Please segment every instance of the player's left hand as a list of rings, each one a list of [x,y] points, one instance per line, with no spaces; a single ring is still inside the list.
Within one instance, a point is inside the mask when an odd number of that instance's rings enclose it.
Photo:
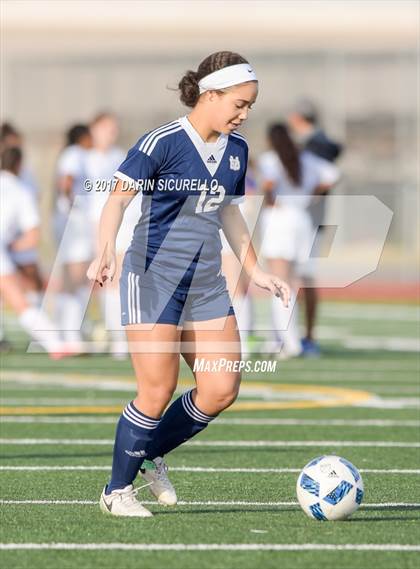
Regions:
[[[272,274],[259,270],[254,272],[252,278],[253,282],[258,286],[273,293],[275,296],[281,298],[284,306],[287,308],[289,304],[290,300],[290,289],[289,285],[278,277]]]

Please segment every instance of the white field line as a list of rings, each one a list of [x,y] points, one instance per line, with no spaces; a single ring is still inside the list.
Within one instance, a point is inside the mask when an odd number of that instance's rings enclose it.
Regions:
[[[308,373],[301,371],[296,373],[292,370],[284,370],[282,373],[282,383],[303,382],[308,382],[308,386],[312,383],[321,384],[359,383],[363,384],[366,389],[369,387],[374,390],[371,384],[376,383],[383,385],[390,384],[394,386],[400,383],[392,376],[387,377],[382,374],[374,375],[370,375],[368,371],[364,374],[353,375],[345,372],[339,373],[329,372],[325,372],[308,371]],[[418,372],[414,371],[400,380],[402,384],[408,386],[417,386],[419,382],[416,375]],[[274,379],[273,383],[278,383],[278,379]],[[270,378],[267,378],[266,383],[270,382]]]
[[[394,396],[398,396],[402,394],[410,395],[415,396],[419,394],[420,385],[404,386],[398,385],[390,386],[375,386],[374,389],[375,394],[381,394],[386,395],[389,397]]]
[[[170,467],[171,472],[215,473],[273,473],[277,474],[290,473],[298,473],[302,470],[299,468],[239,468],[232,467],[232,468],[181,466],[183,467]],[[0,466],[0,471],[26,471],[30,472],[35,471],[55,472],[70,471],[111,471],[111,465],[72,465],[50,466],[38,465],[34,466],[30,465],[21,465],[17,466],[11,465]],[[420,475],[420,469],[358,469],[362,474],[397,474]]]
[[[341,545],[333,544],[261,544],[257,543],[223,544],[210,543],[206,544],[185,544],[179,543],[173,544],[143,543],[0,543],[0,550],[78,550],[97,551],[112,550],[135,551],[374,551],[397,552],[420,552],[420,546],[415,545],[389,544],[345,544]]]
[[[418,360],[408,361],[403,361],[398,358],[394,359],[390,357],[386,360],[386,364],[380,362],[350,361],[343,362],[318,359],[313,362],[309,366],[307,361],[298,359],[287,362],[287,372],[298,371],[308,372],[309,369],[315,372],[339,372],[364,373],[368,374],[375,373],[389,373],[397,371],[405,373],[416,372],[419,368],[419,364]],[[27,381],[31,379],[35,382],[39,379],[42,384],[48,383],[49,378],[56,384],[59,379],[71,379],[72,375],[76,375],[79,380],[78,385],[81,385],[81,379],[88,381],[93,380],[101,380],[114,383],[121,380],[133,384],[133,380],[129,376],[115,375],[109,377],[92,374],[88,374],[84,375],[77,372],[73,374],[67,372],[50,378],[36,372],[26,371],[9,370],[4,374],[2,382],[13,387],[15,378],[26,378]]]
[[[412,408],[416,408],[420,406],[420,397],[382,397],[374,395],[366,401],[355,405],[361,406],[384,409],[397,409]]]
[[[290,418],[286,419],[272,418],[244,418],[233,419],[223,418],[218,418],[210,423],[210,427],[223,425],[242,426],[250,425],[261,426],[330,426],[373,427],[420,427],[420,420],[397,420],[375,419],[348,420],[334,419],[318,420]],[[94,417],[79,416],[63,417],[30,415],[26,416],[5,416],[0,417],[0,423],[45,424],[110,424],[115,425],[118,416]]]
[[[32,388],[50,386],[57,386],[61,389],[82,389],[91,388],[104,391],[110,391],[131,392],[135,391],[135,382],[128,377],[120,377],[116,379],[96,376],[92,376],[75,373],[50,376],[27,371],[21,372],[14,372],[3,372],[3,379],[2,383],[7,386],[11,385],[11,389],[16,389],[16,385],[28,385]]]
[[[311,393],[311,389],[308,385],[308,392],[272,393],[269,385],[261,385],[261,390],[254,388],[249,389],[244,385],[238,401],[241,402],[245,401],[250,403],[263,404],[265,400],[276,401],[296,401],[310,399],[314,401],[324,401],[326,396],[322,394]],[[119,406],[122,410],[125,404],[120,400],[100,400],[72,399],[72,400],[64,398],[51,401],[40,399],[12,399],[0,401],[0,405],[9,405],[13,407],[21,405],[29,405],[32,407],[48,405],[53,406],[59,406],[76,405],[80,407],[79,412],[82,412],[84,406],[110,405]],[[420,408],[420,397],[405,397],[401,398],[381,397],[373,394],[369,399],[360,403],[356,403],[355,406],[360,407],[387,409],[395,409]],[[259,395],[263,400],[254,398]]]
[[[361,321],[383,321],[388,322],[392,319],[393,322],[397,321],[404,322],[413,322],[417,323],[420,319],[418,311],[419,310],[413,309],[412,313],[406,312],[400,312],[398,311],[394,312],[392,316],[385,313],[382,314],[378,311],[373,311],[367,310],[366,313],[360,311],[356,312],[348,311],[341,312],[341,310],[333,311],[324,313],[323,316],[327,319],[337,319],[344,323],[343,320],[348,320],[345,323],[347,330],[350,326],[350,322]],[[331,328],[332,330],[337,329],[335,325],[329,326],[325,325],[318,328]]]
[[[412,352],[418,352],[420,349],[420,343],[417,338],[401,337],[372,336],[356,336],[350,335],[347,337],[341,338],[339,343],[348,348],[353,349],[374,349],[391,351]]]
[[[367,370],[361,371],[349,369],[334,370],[328,369],[329,370],[305,369],[296,369],[290,368],[281,370],[282,374],[281,383],[287,382],[289,377],[293,379],[294,382],[299,380],[328,381],[354,381],[365,382],[367,386],[371,381],[383,382],[392,381],[396,384],[404,383],[412,379],[418,382],[416,375],[416,369],[396,372],[405,376],[395,380],[395,370],[391,377],[387,377],[383,374],[392,373],[384,370],[370,372]],[[274,381],[278,382],[280,380],[276,379]]]
[[[391,409],[397,409],[420,408],[420,397],[407,397],[401,398],[383,397],[375,396],[375,395],[366,401],[354,404],[356,405],[354,406],[368,408]]]
[[[420,343],[418,338],[414,336],[407,336],[367,335],[363,336],[354,334],[346,327],[336,327],[320,326],[317,330],[317,336],[323,340],[333,340],[344,346],[351,348],[364,349],[375,349],[391,351],[412,352],[417,352],[420,348]]]
[[[293,426],[341,426],[364,427],[394,427],[398,426],[405,427],[420,427],[420,420],[395,420],[373,419],[350,420],[340,419],[329,419],[321,420],[289,418],[282,419],[274,418],[246,418],[230,419],[221,418],[212,422],[210,426],[219,425],[260,425]]]
[[[108,379],[104,377],[75,374],[45,376],[32,372],[8,372],[4,371],[2,383],[8,389],[16,390],[16,385],[30,385],[31,388],[49,386],[57,386],[61,389],[82,389],[91,388],[103,391],[131,392],[136,389],[132,379],[123,377]],[[385,384],[390,383],[395,385],[396,379],[392,369],[384,370],[369,370],[339,369],[335,370],[331,368],[325,370],[313,368],[309,369],[291,367],[283,371],[282,382],[292,381],[299,381],[320,382],[324,383],[333,382],[351,382],[369,384],[376,382]],[[404,372],[404,378],[398,378],[398,384],[418,385],[418,369],[398,370],[400,374]],[[246,387],[246,380],[242,383]]]
[[[295,370],[291,368],[282,370],[282,379],[280,383],[288,383],[304,381],[314,383],[363,383],[365,387],[372,383],[413,386],[418,385],[418,370],[415,369],[405,372],[405,376],[396,380],[394,375],[386,376],[386,372],[371,372],[367,370],[364,372],[341,371],[335,372],[330,370],[326,371],[313,369],[314,370]],[[76,381],[65,379],[50,379],[44,381],[39,379],[27,380],[22,380],[17,377],[14,381],[15,385],[11,386],[7,383],[0,381],[4,392],[13,389],[15,392],[17,384],[24,385],[30,385],[31,388],[42,388],[47,385],[56,388],[68,390],[76,388],[81,389],[96,389],[101,391],[114,392],[127,392],[131,393],[136,390],[132,382],[128,383],[117,380],[110,382],[106,380]],[[256,373],[251,377],[256,377],[263,380],[267,383],[279,383],[279,379],[274,379],[267,377],[262,373],[258,375]],[[184,389],[184,384],[177,389],[181,393]],[[259,359],[271,361],[271,358],[263,358],[262,355]],[[244,387],[247,380],[243,380]]]
[[[420,442],[369,441],[340,441],[336,440],[328,441],[287,441],[241,440],[235,441],[231,440],[221,441],[216,440],[214,441],[193,441],[185,443],[189,446],[204,447],[371,447],[394,448],[420,448]],[[0,438],[0,444],[9,445],[55,445],[59,446],[68,445],[101,446],[114,444],[114,439],[58,439],[18,438]]]
[[[378,320],[393,321],[397,320],[408,321],[415,321],[420,320],[420,310],[418,306],[414,304],[404,304],[392,305],[384,303],[366,304],[361,304],[354,302],[336,302],[323,302],[320,310],[321,316],[325,317],[343,319],[347,318],[352,320],[356,319],[372,321],[376,319]],[[6,312],[3,315],[4,323],[12,330],[21,330],[16,318],[12,313]],[[265,304],[264,300],[261,304]]]
[[[300,505],[297,501],[268,501],[264,502],[258,501],[178,501],[177,506],[231,506],[251,506],[282,507],[289,507],[293,508]],[[76,505],[97,506],[100,500],[12,500],[0,499],[0,505]],[[420,503],[396,502],[385,502],[383,503],[363,503],[360,509],[383,509],[404,508],[411,509],[420,508]],[[143,505],[157,505],[157,501],[146,501],[140,500]]]
[[[83,405],[88,406],[111,405],[121,405],[122,409],[126,405],[127,401],[117,397],[111,398],[93,398],[89,399],[81,397],[78,398],[64,397],[59,398],[55,397],[35,397],[31,398],[23,397],[15,397],[11,398],[7,397],[0,397],[0,405],[9,405],[16,406],[23,405],[37,406],[56,405],[60,406],[65,405]]]
[[[344,304],[334,305],[327,303],[321,309],[322,316],[332,318],[358,320],[378,320],[393,321],[397,320],[408,321],[418,321],[420,317],[419,307],[415,306],[391,306],[383,304],[362,306],[350,304]]]
[[[396,448],[420,448],[420,442],[408,442],[380,441],[339,441],[335,440],[331,441],[266,441],[262,440],[252,441],[244,441],[193,441],[189,443],[192,446],[223,446],[234,447],[238,446],[243,447],[262,447],[266,446],[271,447],[322,447],[326,446],[335,447],[373,447]]]
[[[65,417],[29,415],[22,416],[4,415],[0,417],[0,424],[18,423],[19,424],[95,424],[116,424],[118,417],[117,415],[111,416],[96,416],[98,417],[75,416]]]

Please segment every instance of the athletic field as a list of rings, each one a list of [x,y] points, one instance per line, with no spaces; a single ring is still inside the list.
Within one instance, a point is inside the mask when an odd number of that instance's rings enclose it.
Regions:
[[[420,470],[419,361],[415,350],[418,339],[417,309],[410,305],[323,303],[319,331],[325,354],[321,359],[278,362],[276,373],[246,374],[239,402],[194,440],[167,457],[180,502],[174,510],[158,506],[144,490],[145,502],[155,515],[152,519],[127,520],[103,516],[96,503],[109,474],[115,422],[120,410],[135,393],[130,364],[97,355],[52,363],[44,354],[24,354],[25,340],[14,328],[13,319],[7,320],[8,337],[17,343],[17,350],[3,357],[1,454],[2,566],[6,568],[163,568],[178,569],[333,568],[375,567],[398,569],[417,567],[420,549]],[[306,517],[296,503],[295,484],[300,469],[313,457],[334,452],[352,461],[361,471],[365,485],[365,500],[359,511],[348,522],[317,522]],[[181,371],[180,391],[191,385],[191,375],[184,366]]]

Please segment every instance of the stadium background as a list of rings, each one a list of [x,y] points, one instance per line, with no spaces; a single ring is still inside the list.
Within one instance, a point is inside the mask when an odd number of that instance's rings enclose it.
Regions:
[[[315,360],[302,358],[279,363],[276,374],[245,374],[241,399],[192,445],[185,445],[169,457],[172,478],[183,503],[173,512],[150,503],[155,516],[148,527],[103,517],[96,504],[108,471],[116,418],[133,391],[133,374],[129,361],[115,362],[105,353],[53,362],[44,354],[26,354],[27,339],[8,312],[5,325],[15,350],[2,358],[1,410],[2,563],[9,568],[89,567],[252,568],[356,567],[417,568],[419,508],[419,407],[418,310],[414,305],[418,276],[418,68],[419,8],[418,2],[356,1],[242,2],[36,1],[1,1],[1,119],[13,122],[24,135],[28,157],[41,188],[43,220],[43,262],[46,274],[55,257],[50,221],[53,192],[53,172],[66,129],[76,121],[87,121],[100,110],[116,111],[122,126],[120,145],[127,149],[141,132],[185,112],[172,90],[181,74],[213,50],[230,49],[245,53],[261,77],[261,92],[245,131],[254,156],[263,150],[266,124],[281,117],[301,95],[318,103],[327,132],[346,144],[340,164],[344,175],[336,193],[375,195],[395,212],[378,270],[348,288],[324,291],[331,298],[321,304],[319,334],[324,356]],[[339,453],[361,468],[366,487],[365,504],[348,524],[318,524],[305,517],[295,503],[296,474],[308,460],[322,453]],[[354,219],[359,238],[348,253],[355,262],[364,260],[363,226]],[[111,544],[141,547],[158,543],[156,551],[120,551]],[[182,365],[180,390],[191,384],[191,374]],[[257,318],[267,322],[270,308],[262,304]],[[71,551],[51,550],[58,542],[68,544]],[[245,551],[223,549],[227,543],[245,547]],[[212,551],[193,550],[199,544],[213,547]],[[165,551],[163,546],[178,547],[181,551]]]
[[[42,190],[44,220],[48,217],[51,206],[54,165],[63,143],[63,132],[76,121],[87,121],[101,109],[117,112],[122,128],[120,145],[127,149],[141,133],[184,112],[173,88],[186,68],[195,66],[208,53],[221,49],[231,49],[245,53],[258,71],[261,82],[260,97],[245,130],[253,156],[265,148],[265,131],[268,121],[280,119],[300,96],[310,97],[319,107],[326,131],[345,143],[345,152],[340,162],[344,176],[337,193],[375,195],[393,210],[394,216],[378,271],[351,289],[373,290],[383,295],[384,283],[396,285],[386,294],[413,295],[412,283],[418,275],[417,190],[418,85],[416,81],[418,26],[418,4],[414,2],[274,2],[177,2],[77,2],[14,1],[2,3],[2,115],[17,124],[26,138],[26,150]],[[354,232],[361,237],[348,252],[349,258],[359,258],[364,255],[363,230],[355,221]],[[44,261],[49,262],[53,253],[49,226],[44,223]]]

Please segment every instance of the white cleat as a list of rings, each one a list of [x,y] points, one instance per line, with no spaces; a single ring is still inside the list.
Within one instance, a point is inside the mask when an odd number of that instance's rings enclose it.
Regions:
[[[141,468],[140,472],[144,480],[150,484],[149,489],[152,494],[158,501],[162,505],[171,506],[176,505],[177,501],[176,492],[167,475],[168,468],[162,457],[158,457],[151,461],[147,461],[154,464],[154,468],[149,469],[147,468]]]
[[[124,488],[115,490],[108,495],[105,494],[105,487],[102,493],[99,504],[103,513],[119,516],[142,517],[151,517],[154,515],[141,504],[136,498],[139,488],[135,489],[132,484],[130,484]]]

